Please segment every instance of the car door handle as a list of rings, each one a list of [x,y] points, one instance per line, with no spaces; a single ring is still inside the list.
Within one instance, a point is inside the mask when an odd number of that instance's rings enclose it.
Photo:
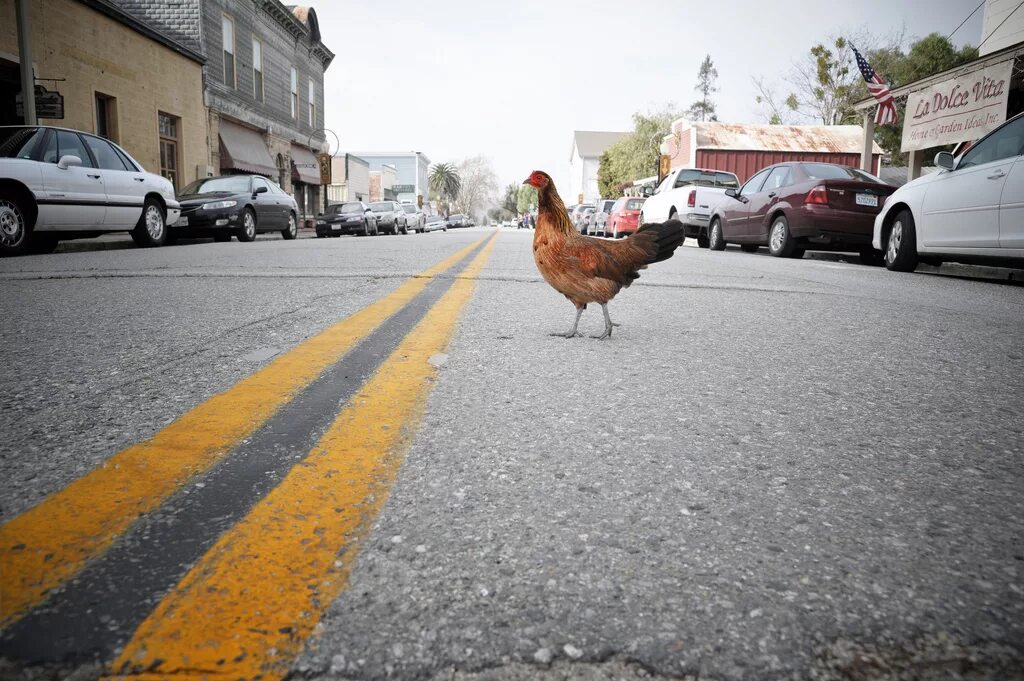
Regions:
[[[768,195],[769,198],[774,198],[777,194],[777,192],[770,192]]]
[[[145,178],[141,177],[134,177],[133,179],[137,182],[144,182],[145,180]]]
[[[988,179],[999,179],[1005,177],[1006,173],[1004,171],[1000,170],[996,173],[988,176]]]
[[[100,179],[101,175],[97,174],[88,174],[86,175],[90,178],[96,179]]]

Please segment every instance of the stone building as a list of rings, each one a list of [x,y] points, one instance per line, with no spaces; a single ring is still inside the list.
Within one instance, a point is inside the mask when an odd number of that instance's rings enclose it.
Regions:
[[[99,134],[122,146],[148,170],[169,177],[179,190],[195,177],[196,169],[207,164],[207,125],[203,99],[202,72],[204,59],[198,50],[117,6],[102,0],[31,0],[28,17],[33,67],[37,88],[42,87],[63,97],[63,119],[39,117],[40,124],[66,127]],[[21,90],[14,2],[0,2],[0,125],[21,124],[23,120],[16,108],[16,98]]]
[[[115,0],[120,6],[170,34],[205,57],[203,78],[210,152],[198,174],[214,175],[248,171],[269,176],[293,194],[307,221],[323,207],[316,154],[326,146],[324,127],[324,73],[335,56],[322,42],[317,16],[313,8],[286,6],[277,0]]]

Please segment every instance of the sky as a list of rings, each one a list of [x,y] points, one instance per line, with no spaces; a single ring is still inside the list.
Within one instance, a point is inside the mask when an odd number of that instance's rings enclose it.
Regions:
[[[631,130],[633,112],[662,108],[670,101],[687,108],[696,98],[695,86],[698,66],[709,53],[719,73],[715,98],[719,121],[764,123],[751,79],[760,76],[783,87],[783,77],[813,45],[831,36],[863,31],[882,37],[903,32],[908,40],[935,32],[949,35],[978,5],[981,0],[794,0],[716,2],[685,0],[523,0],[499,3],[488,0],[388,0],[332,0],[315,4],[324,43],[337,55],[325,75],[326,126],[337,134],[342,150],[421,151],[433,162],[455,162],[481,153],[491,160],[501,185],[521,182],[536,168],[549,172],[558,186],[567,186],[573,130]],[[983,7],[952,36],[956,45],[980,43]]]

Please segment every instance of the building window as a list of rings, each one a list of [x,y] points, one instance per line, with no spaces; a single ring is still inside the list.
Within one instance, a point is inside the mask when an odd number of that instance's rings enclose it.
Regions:
[[[297,73],[294,67],[291,70],[291,114],[293,118],[297,118],[299,110],[299,98],[297,86]]]
[[[159,146],[160,150],[160,174],[169,180],[176,189],[178,188],[179,162],[178,147],[180,119],[159,111],[158,116]]]
[[[308,81],[308,97],[309,101],[308,105],[309,111],[309,123],[311,127],[316,127],[316,96],[314,82],[311,78]]]
[[[236,88],[235,57],[235,47],[234,24],[230,17],[222,15],[222,42],[223,50],[224,80],[225,84],[233,88]]]
[[[117,128],[117,115],[116,98],[97,92],[95,94],[96,134],[109,140],[116,142],[118,141]]]
[[[264,97],[263,72],[262,45],[258,39],[253,38],[253,72],[254,98],[258,101],[263,101]]]

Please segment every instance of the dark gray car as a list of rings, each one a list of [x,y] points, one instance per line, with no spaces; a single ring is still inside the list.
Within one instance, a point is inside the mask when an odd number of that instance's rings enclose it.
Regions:
[[[371,203],[370,208],[377,221],[379,229],[384,232],[391,234],[408,234],[408,221],[403,207],[396,201],[387,201]]]

